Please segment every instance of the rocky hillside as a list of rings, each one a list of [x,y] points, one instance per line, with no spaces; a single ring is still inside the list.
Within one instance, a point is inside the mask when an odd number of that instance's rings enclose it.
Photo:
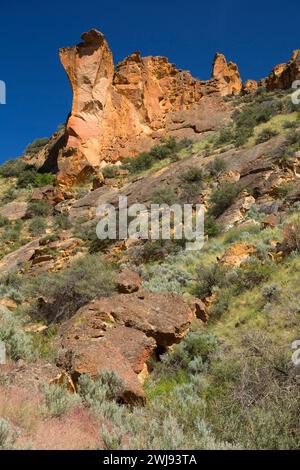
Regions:
[[[299,449],[300,433],[299,394],[299,367],[292,360],[292,342],[299,340],[300,202],[300,112],[291,99],[291,83],[300,76],[298,51],[287,64],[276,66],[267,79],[242,83],[236,65],[217,53],[210,81],[197,80],[162,57],[142,57],[136,52],[114,67],[111,51],[103,35],[94,30],[84,34],[80,45],[60,50],[61,60],[69,76],[74,95],[72,110],[67,122],[51,138],[38,140],[28,146],[23,157],[5,162],[0,168],[0,339],[6,346],[7,360],[0,364],[0,448],[71,449]],[[102,204],[118,205],[119,196],[126,196],[129,203],[203,204],[205,208],[205,244],[201,251],[185,251],[185,240],[99,240],[96,235],[97,207]]]

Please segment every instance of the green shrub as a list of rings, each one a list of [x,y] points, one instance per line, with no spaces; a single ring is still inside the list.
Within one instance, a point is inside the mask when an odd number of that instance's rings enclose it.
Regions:
[[[29,186],[34,186],[34,182],[37,175],[37,169],[33,167],[26,167],[18,176],[17,183],[17,187],[20,188],[25,188]]]
[[[30,221],[29,226],[28,228],[31,234],[31,235],[36,236],[43,234],[45,231],[47,226],[44,219],[41,217],[35,217]]]
[[[1,200],[2,204],[6,204],[10,202],[11,202],[17,198],[18,192],[14,189],[16,188],[10,187],[4,192],[1,198]]]
[[[226,355],[212,362],[210,370],[210,389],[207,395],[207,411],[206,418],[213,432],[216,439],[238,443],[243,449],[272,450],[297,449],[299,444],[299,386],[289,372],[290,355],[286,356],[279,346],[277,341],[273,343],[263,332],[250,331],[242,338],[242,350],[231,356]]]
[[[240,110],[236,110],[233,115],[233,119],[235,124],[235,142],[236,148],[246,143],[249,137],[253,135],[254,128],[259,124],[268,122],[272,117],[282,112],[283,106],[282,102],[279,100],[265,100],[261,102],[256,102],[249,104],[245,106]]]
[[[222,287],[226,281],[225,276],[225,271],[222,265],[217,263],[207,266],[202,265],[198,267],[196,272],[197,276],[196,287],[195,285],[194,292],[196,296],[202,299],[211,295],[216,287]]]
[[[41,187],[53,184],[55,177],[53,174],[49,173],[38,173],[34,179],[33,184],[34,187]]]
[[[69,318],[82,306],[95,298],[112,294],[115,288],[114,277],[114,270],[111,264],[95,254],[96,255],[86,255],[73,262],[69,268],[58,273],[49,273],[42,275],[38,278],[32,280],[31,284],[27,288],[29,295],[39,296],[48,299],[48,302],[41,306],[37,305],[32,313],[39,318],[45,319],[51,323]]]
[[[227,168],[227,164],[223,159],[219,157],[215,157],[214,160],[209,163],[207,167],[208,172],[211,177],[219,177],[224,173],[226,172]]]
[[[0,227],[4,227],[8,225],[10,222],[8,218],[4,216],[0,215]]]
[[[56,229],[68,230],[69,229],[72,227],[72,223],[71,223],[69,218],[67,214],[56,214],[54,218],[54,225]]]
[[[276,284],[270,284],[264,286],[261,291],[263,298],[268,302],[278,301],[282,293],[282,289]]]
[[[161,205],[162,204],[166,204],[170,206],[179,202],[179,199],[177,195],[172,187],[165,187],[167,188],[162,188],[155,191],[152,196],[152,203]]]
[[[225,182],[219,188],[214,190],[211,195],[210,198],[211,207],[209,208],[208,215],[216,217],[216,218],[223,214],[226,209],[231,206],[235,199],[238,195],[240,191],[240,187],[238,184]]]
[[[12,450],[16,441],[18,434],[15,430],[12,429],[12,427],[6,419],[2,418],[0,418],[0,450]]]
[[[22,160],[20,159],[12,159],[14,160],[9,160],[0,166],[0,176],[5,177],[16,177],[22,173],[28,165]]]
[[[19,275],[13,274],[8,274],[6,275],[1,277],[0,280],[0,297],[7,297],[19,303],[21,303],[24,299],[23,293],[22,290],[22,283]]]
[[[235,271],[230,279],[230,281],[234,287],[235,294],[239,294],[245,290],[249,290],[262,283],[268,280],[272,271],[273,266],[271,262],[263,263],[258,259],[253,257],[248,260],[244,263]]]
[[[185,183],[200,183],[203,181],[204,177],[203,170],[195,167],[189,169],[184,173],[180,176],[180,180]]]
[[[125,168],[127,168],[128,169],[130,173],[138,173],[146,170],[151,168],[155,162],[154,158],[151,154],[147,152],[140,153],[137,157],[128,159],[125,160]]]
[[[168,264],[163,264],[159,265],[154,265],[153,267],[149,267],[148,270],[143,272],[143,288],[151,292],[174,292],[183,293],[186,287],[191,281],[192,278],[186,270],[181,269],[177,268],[172,265]]]
[[[278,132],[269,128],[265,128],[258,134],[256,138],[255,143],[258,144],[265,142],[269,140],[273,137],[279,134],[278,133]]]
[[[23,225],[21,220],[16,220],[18,221],[11,222],[3,227],[3,231],[1,235],[1,240],[4,242],[18,242],[20,239],[22,227]]]
[[[217,147],[221,146],[225,144],[228,144],[232,142],[234,138],[234,134],[233,130],[231,126],[228,126],[221,128],[219,132],[215,141],[215,147]]]
[[[53,210],[51,205],[50,204],[47,200],[34,200],[29,202],[27,211],[27,215],[32,218],[37,216],[42,217],[46,217],[52,214]]]
[[[204,175],[202,170],[197,168],[191,168],[181,175],[180,180],[181,180],[180,187],[181,193],[180,198],[180,202],[188,204],[192,204],[196,203],[200,192],[203,187],[203,183]]]
[[[295,121],[284,121],[282,125],[284,129],[294,129],[298,127],[299,126],[299,122]]]
[[[214,237],[218,236],[221,232],[222,228],[216,221],[214,217],[208,214],[205,215],[204,223],[204,227],[205,235],[207,235],[209,237]]]
[[[210,333],[203,333],[191,332],[178,344],[175,347],[170,353],[165,354],[161,357],[164,367],[164,373],[170,374],[180,370],[189,371],[192,373],[197,372],[197,373],[204,372],[207,363],[212,355],[216,353],[217,347],[217,342],[215,336]],[[195,367],[197,362],[197,371]]]
[[[53,184],[55,177],[52,173],[38,173],[38,171],[35,167],[27,166],[22,173],[18,174],[17,187],[21,188],[34,187],[41,187]]]
[[[148,152],[144,152],[140,154],[134,158],[129,158],[124,161],[125,165],[123,166],[128,169],[130,173],[138,173],[146,170],[151,168],[155,163],[155,162],[164,160],[168,158],[172,160],[176,160],[176,156],[181,150],[190,146],[191,141],[184,139],[177,143],[174,138],[170,138],[165,140],[162,144],[154,147]]]
[[[22,322],[13,314],[8,310],[0,306],[0,340],[4,342],[6,346],[6,350],[8,355],[11,359],[16,360],[30,358],[32,355],[32,344],[30,336],[24,332]]]
[[[51,415],[49,416],[60,417],[65,414],[66,411],[72,407],[80,403],[80,397],[76,394],[71,394],[67,389],[66,385],[61,385],[51,384],[45,386],[44,394],[45,398],[46,411]]]
[[[112,165],[108,165],[102,169],[103,176],[106,178],[115,178],[117,174],[118,168],[117,166]]]
[[[101,408],[105,401],[109,401],[116,400],[120,399],[124,386],[122,381],[118,375],[114,371],[104,370],[100,373],[99,373],[96,380],[91,379],[91,377],[85,374],[81,375],[78,381],[78,392],[85,402],[91,406],[99,412],[101,412]]]

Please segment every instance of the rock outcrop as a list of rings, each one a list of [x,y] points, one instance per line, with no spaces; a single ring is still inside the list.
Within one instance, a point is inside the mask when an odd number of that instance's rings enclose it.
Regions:
[[[221,99],[223,95],[239,93],[242,85],[236,65],[231,62],[227,63],[225,57],[219,54],[215,62],[212,79],[208,81],[203,81],[193,78],[189,72],[179,70],[164,57],[141,57],[139,52],[132,53],[115,67],[111,51],[103,34],[94,29],[82,35],[82,42],[74,47],[60,49],[60,59],[68,75],[73,91],[73,104],[64,135],[58,134],[37,160],[44,160],[44,168],[58,166],[58,181],[59,185],[71,185],[77,181],[85,179],[96,168],[104,166],[106,162],[115,162],[148,149],[165,136],[195,138],[202,132],[213,130],[227,121],[230,114],[230,106]]]
[[[266,81],[266,87],[268,91],[272,91],[278,89],[289,89],[292,85],[293,81],[300,79],[300,50],[298,49],[293,52],[292,56],[290,61],[286,63],[277,65],[272,71],[268,77]]]
[[[144,394],[141,384],[147,374],[147,360],[158,350],[162,352],[167,347],[178,342],[188,332],[192,317],[192,312],[179,295],[172,293],[153,294],[140,291],[132,294],[121,294],[108,298],[101,298],[81,308],[76,315],[62,325],[60,329],[60,342],[64,352],[59,363],[72,377],[75,382],[81,374],[86,373],[94,377],[104,369],[113,370],[119,375],[124,384],[123,397],[125,402],[135,403],[144,401]]]
[[[37,249],[39,248],[40,244],[39,240],[34,240],[23,246],[17,250],[10,253],[3,257],[0,262],[0,268],[1,274],[5,274],[4,275],[16,272],[21,269],[24,264],[30,261],[33,257]]]
[[[211,78],[216,80],[217,84],[217,88],[222,96],[233,95],[239,94],[242,89],[242,80],[241,80],[237,65],[231,61],[227,63],[225,56],[223,54],[217,53],[214,59],[212,72],[212,76]]]
[[[243,92],[246,94],[253,93],[257,90],[260,85],[261,84],[257,81],[252,79],[247,79],[243,86]]]

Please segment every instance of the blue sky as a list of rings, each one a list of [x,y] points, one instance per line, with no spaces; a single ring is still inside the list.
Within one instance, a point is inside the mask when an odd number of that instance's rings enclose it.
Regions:
[[[228,58],[237,62],[243,79],[250,78],[260,78],[268,74],[275,64],[288,61],[293,49],[300,48],[299,27],[300,9],[299,0],[293,0],[286,3],[274,0],[257,3],[247,3],[239,1],[159,0],[145,2],[141,0],[113,1],[90,0],[86,2],[79,0],[25,1],[1,0],[0,11],[1,36],[0,47],[0,79],[7,83],[7,105],[0,105],[0,162],[21,154],[27,144],[36,138],[50,135],[65,120],[71,105],[71,94],[67,78],[58,58],[58,48],[79,43],[81,33],[93,27],[103,32],[108,40],[116,61],[139,49],[143,55],[165,55],[180,68],[190,70],[194,76],[204,79],[209,78],[213,56],[217,51],[225,53]]]

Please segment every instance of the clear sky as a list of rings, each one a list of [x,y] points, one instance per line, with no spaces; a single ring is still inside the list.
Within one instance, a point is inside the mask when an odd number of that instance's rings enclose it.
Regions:
[[[0,47],[0,80],[5,81],[7,88],[7,105],[0,105],[0,161],[20,155],[27,144],[36,138],[50,135],[65,120],[71,105],[71,94],[67,78],[58,58],[58,48],[78,43],[83,32],[91,28],[96,28],[105,34],[117,62],[138,49],[145,55],[165,55],[180,68],[190,70],[194,76],[203,79],[209,78],[214,52],[223,52],[227,58],[237,62],[243,79],[250,78],[261,78],[269,73],[275,64],[288,61],[293,49],[300,48],[299,26],[300,0],[250,2],[231,0],[222,1],[176,0],[104,0],[55,0],[49,1],[27,0],[1,0],[0,11],[1,36]]]

